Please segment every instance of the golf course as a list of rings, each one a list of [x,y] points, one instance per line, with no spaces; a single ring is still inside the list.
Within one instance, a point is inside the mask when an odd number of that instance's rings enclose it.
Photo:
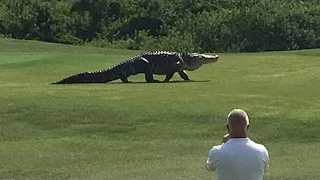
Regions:
[[[219,60],[214,63],[203,65],[199,70],[187,72],[192,81],[185,81],[176,74],[168,83],[146,83],[142,73],[128,78],[134,83],[123,83],[119,80],[102,84],[52,85],[52,83],[74,74],[87,71],[95,71],[109,67],[143,52],[141,51],[55,44],[36,41],[19,40],[0,38],[0,179],[72,179],[163,180],[167,179],[202,180],[210,180],[215,179],[214,173],[205,170],[205,164],[209,151],[213,146],[221,143],[223,135],[227,133],[225,124],[228,113],[235,108],[242,108],[248,113],[250,120],[250,138],[258,143],[264,144],[269,151],[270,165],[264,176],[266,180],[315,180],[320,178],[320,49],[247,53],[213,53],[219,55]],[[165,76],[155,76],[155,79],[164,80]]]

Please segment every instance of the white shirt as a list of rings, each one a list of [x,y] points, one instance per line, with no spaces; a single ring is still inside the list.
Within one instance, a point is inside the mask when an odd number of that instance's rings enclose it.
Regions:
[[[207,170],[215,171],[217,180],[262,180],[265,171],[269,165],[269,157],[268,152],[264,145],[258,144],[248,138],[231,138],[225,143],[214,147],[210,150],[206,165]]]

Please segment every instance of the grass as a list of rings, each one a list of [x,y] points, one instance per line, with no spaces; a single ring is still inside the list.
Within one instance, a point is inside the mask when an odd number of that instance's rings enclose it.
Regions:
[[[319,114],[320,110],[320,49],[284,52],[219,54],[221,59],[216,63],[204,66],[188,75],[197,82],[153,84],[144,83],[143,75],[135,76],[129,79],[139,83],[123,84],[118,81],[107,84],[69,85],[49,85],[51,83],[78,72],[102,69],[140,52],[121,50],[61,45],[37,42],[6,39],[0,39],[0,130],[0,178],[25,179],[154,179],[214,179],[214,175],[204,169],[204,163],[211,147],[221,142],[222,135],[226,133],[224,125],[227,113],[234,108],[242,108],[247,111],[251,120],[250,137],[257,142],[265,144],[269,151],[271,160],[270,169],[266,172],[265,179],[318,179],[320,175],[320,141],[318,135],[320,128]],[[172,81],[182,81],[176,74]]]

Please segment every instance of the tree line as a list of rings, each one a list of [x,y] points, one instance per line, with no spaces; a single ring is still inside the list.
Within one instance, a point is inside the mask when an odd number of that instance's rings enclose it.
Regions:
[[[314,48],[320,48],[320,0],[314,0],[303,1],[299,0],[195,0],[0,0],[0,36],[22,39],[26,39],[69,44],[90,45],[105,47],[111,47],[148,50],[165,50],[211,52],[248,52],[282,50],[290,50]]]

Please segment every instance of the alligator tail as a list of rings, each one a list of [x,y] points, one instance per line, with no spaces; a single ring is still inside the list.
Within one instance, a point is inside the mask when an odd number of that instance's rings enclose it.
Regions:
[[[117,65],[110,67],[109,68],[94,72],[85,72],[73,75],[63,79],[60,81],[52,83],[53,84],[68,84],[87,83],[105,83],[119,79],[122,77],[127,77],[130,75],[132,75],[129,70],[130,65],[133,65],[130,63],[121,63]]]

